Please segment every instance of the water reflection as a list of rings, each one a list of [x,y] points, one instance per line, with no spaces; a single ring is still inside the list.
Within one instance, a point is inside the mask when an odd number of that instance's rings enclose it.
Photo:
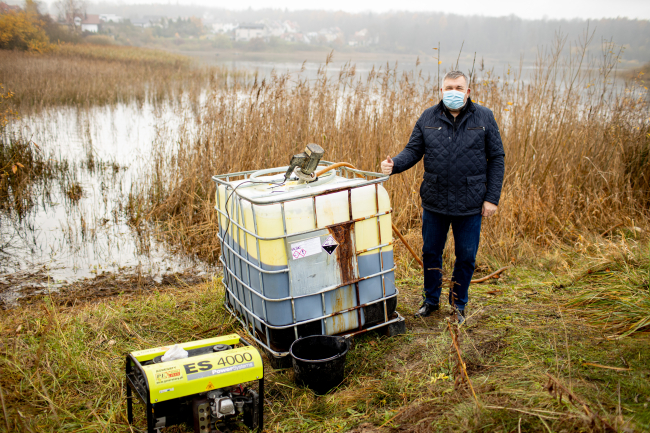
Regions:
[[[6,133],[18,135],[33,141],[47,157],[56,162],[55,178],[42,180],[34,189],[33,204],[21,213],[14,209],[0,213],[0,236],[3,246],[0,258],[0,303],[10,304],[27,291],[44,290],[110,272],[122,274],[129,273],[161,279],[165,274],[183,271],[188,268],[204,270],[205,266],[181,256],[170,254],[143,223],[135,227],[125,208],[129,191],[140,176],[146,175],[153,142],[169,135],[184,119],[177,114],[178,106],[169,104],[164,106],[121,104],[113,107],[75,108],[55,108],[25,117],[14,123]]]

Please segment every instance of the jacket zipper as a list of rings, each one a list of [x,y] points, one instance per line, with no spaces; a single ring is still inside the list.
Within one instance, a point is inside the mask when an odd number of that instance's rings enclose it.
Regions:
[[[484,132],[485,131],[485,127],[481,126],[477,127],[469,127],[466,129],[471,130],[481,130],[481,128]]]
[[[442,128],[440,127],[426,126],[423,128],[428,129],[441,130]]]

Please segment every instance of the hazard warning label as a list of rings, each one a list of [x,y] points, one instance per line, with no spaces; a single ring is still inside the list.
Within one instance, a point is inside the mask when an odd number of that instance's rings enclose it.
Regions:
[[[339,245],[339,244],[330,234],[325,240],[322,245],[322,248],[330,255],[334,252]]]
[[[317,254],[321,252],[320,247],[320,239],[317,237],[308,239],[297,242],[291,244],[291,248],[292,258],[296,260],[312,255]]]
[[[209,391],[215,389],[215,387],[211,381],[209,381],[205,389],[207,391]]]

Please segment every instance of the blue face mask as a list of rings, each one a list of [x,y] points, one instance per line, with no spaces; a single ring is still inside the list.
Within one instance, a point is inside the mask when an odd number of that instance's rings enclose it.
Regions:
[[[453,110],[461,108],[465,103],[465,95],[467,94],[456,90],[448,90],[443,92],[443,102],[448,108]]]

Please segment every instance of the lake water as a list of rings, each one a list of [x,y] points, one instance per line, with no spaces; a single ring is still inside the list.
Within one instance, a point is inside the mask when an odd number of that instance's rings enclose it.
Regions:
[[[86,109],[68,108],[54,108],[25,117],[14,123],[10,131],[31,139],[45,154],[58,161],[66,161],[70,166],[61,179],[54,179],[47,187],[38,187],[35,196],[35,205],[23,215],[5,212],[0,213],[0,237],[4,246],[0,261],[0,284],[12,282],[13,289],[0,293],[0,300],[9,305],[20,296],[21,287],[41,287],[45,290],[107,272],[153,276],[156,280],[166,274],[180,272],[190,269],[200,272],[206,270],[206,266],[178,255],[171,254],[145,230],[135,230],[129,223],[124,209],[130,189],[146,171],[153,142],[172,135],[181,119],[174,106],[155,107],[150,104],[138,105],[134,103]],[[78,200],[71,200],[66,192],[72,184],[80,185],[84,195]],[[15,275],[25,276],[16,283]]]

